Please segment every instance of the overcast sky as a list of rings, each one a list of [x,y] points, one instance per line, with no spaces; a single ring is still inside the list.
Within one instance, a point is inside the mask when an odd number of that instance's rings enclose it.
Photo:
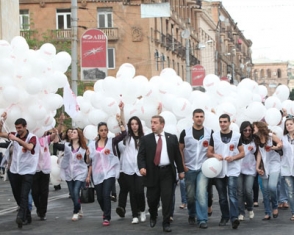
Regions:
[[[232,17],[234,21],[238,23],[238,28],[243,31],[244,36],[248,39],[251,39],[253,43],[252,48],[253,53],[252,55],[253,59],[266,58],[277,60],[294,60],[294,0],[222,0],[223,5]]]

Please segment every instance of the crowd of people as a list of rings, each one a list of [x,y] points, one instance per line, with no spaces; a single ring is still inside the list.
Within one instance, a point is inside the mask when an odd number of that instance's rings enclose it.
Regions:
[[[21,117],[15,121],[16,132],[2,131],[7,115],[3,112],[0,124],[0,137],[5,138],[6,142],[0,144],[0,148],[7,148],[2,161],[5,166],[15,200],[19,208],[16,219],[19,228],[32,222],[29,197],[31,193],[39,220],[46,220],[51,165],[50,143],[53,143],[53,154],[59,156],[60,176],[67,184],[73,207],[72,221],[78,221],[83,215],[80,199],[80,190],[86,184],[93,183],[96,193],[98,203],[103,213],[102,220],[103,226],[109,226],[111,219],[111,196],[117,180],[119,184],[118,205],[115,212],[121,217],[125,217],[127,197],[129,193],[133,224],[146,221],[146,200],[150,216],[149,227],[154,227],[157,222],[159,204],[162,208],[162,227],[164,232],[171,232],[175,202],[175,192],[177,181],[181,182],[182,209],[188,208],[188,223],[192,225],[196,224],[202,229],[208,228],[208,217],[212,215],[212,188],[214,184],[218,193],[221,215],[219,226],[224,226],[230,222],[233,229],[237,229],[241,221],[245,219],[245,209],[250,219],[254,218],[253,208],[258,205],[258,189],[262,191],[265,214],[263,221],[278,217],[279,208],[290,206],[291,214],[290,220],[294,222],[294,163],[293,159],[294,135],[294,116],[281,114],[281,126],[284,130],[282,138],[271,132],[265,122],[261,121],[251,123],[245,120],[240,126],[240,132],[232,131],[230,127],[230,115],[224,114],[219,117],[220,130],[214,131],[204,125],[205,113],[202,109],[195,109],[192,114],[193,126],[183,129],[178,140],[177,136],[164,131],[165,121],[162,116],[156,115],[151,118],[151,133],[145,135],[141,121],[136,115],[126,121],[124,117],[124,105],[121,101],[119,105],[120,113],[115,116],[121,131],[113,137],[109,137],[107,123],[101,121],[97,127],[97,138],[93,140],[86,140],[81,129],[75,128],[68,129],[63,137],[59,128],[53,129],[38,138],[28,130],[26,120]],[[209,158],[215,158],[222,162],[221,172],[213,179],[207,178],[201,169],[202,165]],[[56,190],[60,189],[60,185],[54,185]]]

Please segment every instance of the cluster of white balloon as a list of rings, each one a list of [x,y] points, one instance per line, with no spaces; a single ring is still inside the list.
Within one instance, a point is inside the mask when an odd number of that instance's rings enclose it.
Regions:
[[[60,52],[56,54],[56,50],[55,46],[49,43],[43,44],[39,50],[30,50],[28,44],[24,38],[20,36],[15,36],[10,43],[4,40],[0,40],[0,115],[6,110],[8,118],[5,124],[10,132],[15,130],[14,125],[15,120],[21,117],[26,119],[28,129],[39,137],[43,135],[45,131],[50,129],[55,126],[55,120],[56,110],[63,105],[63,98],[56,93],[58,89],[63,87],[69,83],[65,74],[71,62],[71,56],[66,52]]]
[[[145,77],[141,75],[135,77],[135,67],[131,64],[125,62],[119,69],[115,77],[108,76],[103,80],[98,80],[94,86],[94,91],[87,91],[81,96],[77,97],[80,110],[74,120],[79,127],[84,128],[84,133],[87,139],[91,139],[95,138],[97,134],[97,124],[100,122],[107,122],[110,132],[116,133],[120,130],[115,119],[115,114],[119,112],[118,107],[118,102],[123,101],[125,105],[125,112],[126,120],[135,115],[139,117],[143,122],[145,134],[150,132],[150,120],[152,116],[157,114],[159,104],[162,104],[162,110],[161,114],[165,119],[166,123],[165,127],[165,131],[178,135],[183,129],[192,125],[192,111],[197,108],[202,108],[205,112],[205,125],[215,130],[219,130],[218,117],[224,113],[230,115],[232,121],[231,129],[239,132],[239,125],[244,121],[259,121],[264,118],[269,125],[281,134],[281,130],[276,125],[280,122],[281,118],[280,109],[286,108],[288,113],[294,114],[294,103],[288,99],[289,95],[289,88],[284,85],[278,86],[274,95],[267,98],[267,90],[265,86],[259,85],[254,81],[248,78],[244,79],[236,86],[220,80],[216,75],[210,74],[205,77],[203,84],[206,92],[195,90],[194,92],[190,84],[182,80],[173,69],[169,68],[163,69],[159,76],[154,76],[149,80]]]

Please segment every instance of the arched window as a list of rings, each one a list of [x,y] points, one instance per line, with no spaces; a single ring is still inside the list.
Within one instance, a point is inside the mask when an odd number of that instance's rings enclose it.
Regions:
[[[261,69],[260,74],[260,78],[264,78],[264,69]]]
[[[267,78],[271,78],[271,70],[269,69],[268,68],[266,72],[267,74]]]
[[[281,69],[278,69],[277,72],[277,77],[280,78],[282,77],[282,74]]]

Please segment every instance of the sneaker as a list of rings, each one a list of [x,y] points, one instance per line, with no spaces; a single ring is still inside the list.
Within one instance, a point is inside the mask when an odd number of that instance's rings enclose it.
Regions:
[[[170,222],[170,223],[174,221],[173,217],[171,216],[169,220]]]
[[[82,206],[78,213],[79,218],[82,218],[83,216]]]
[[[240,223],[241,222],[237,219],[234,219],[232,222],[232,227],[233,229],[237,229]]]
[[[105,221],[104,219],[102,225],[105,226],[109,226],[110,224],[110,220],[109,222],[106,218]]]
[[[125,216],[125,209],[119,206],[116,208],[116,213],[122,218],[126,217]]]
[[[189,216],[188,221],[189,225],[195,225],[195,217]]]
[[[72,221],[77,221],[79,218],[79,214],[77,213],[75,214],[73,214]]]
[[[112,195],[110,196],[111,200],[111,201],[116,202],[117,202],[117,200],[116,195]]]
[[[219,222],[219,226],[226,226],[226,222],[227,223],[229,219],[221,218],[221,221]]]
[[[241,215],[241,213],[238,217],[239,222],[240,221],[244,221],[244,215]]]
[[[139,223],[139,219],[136,217],[134,217],[132,221],[132,224],[138,224]]]
[[[249,213],[249,218],[252,219],[254,218],[254,212],[252,211],[247,212]]]
[[[145,222],[146,220],[146,215],[145,211],[142,211],[140,214],[140,220],[141,222]]]
[[[187,209],[187,204],[184,203],[180,205],[179,208],[182,209]]]

